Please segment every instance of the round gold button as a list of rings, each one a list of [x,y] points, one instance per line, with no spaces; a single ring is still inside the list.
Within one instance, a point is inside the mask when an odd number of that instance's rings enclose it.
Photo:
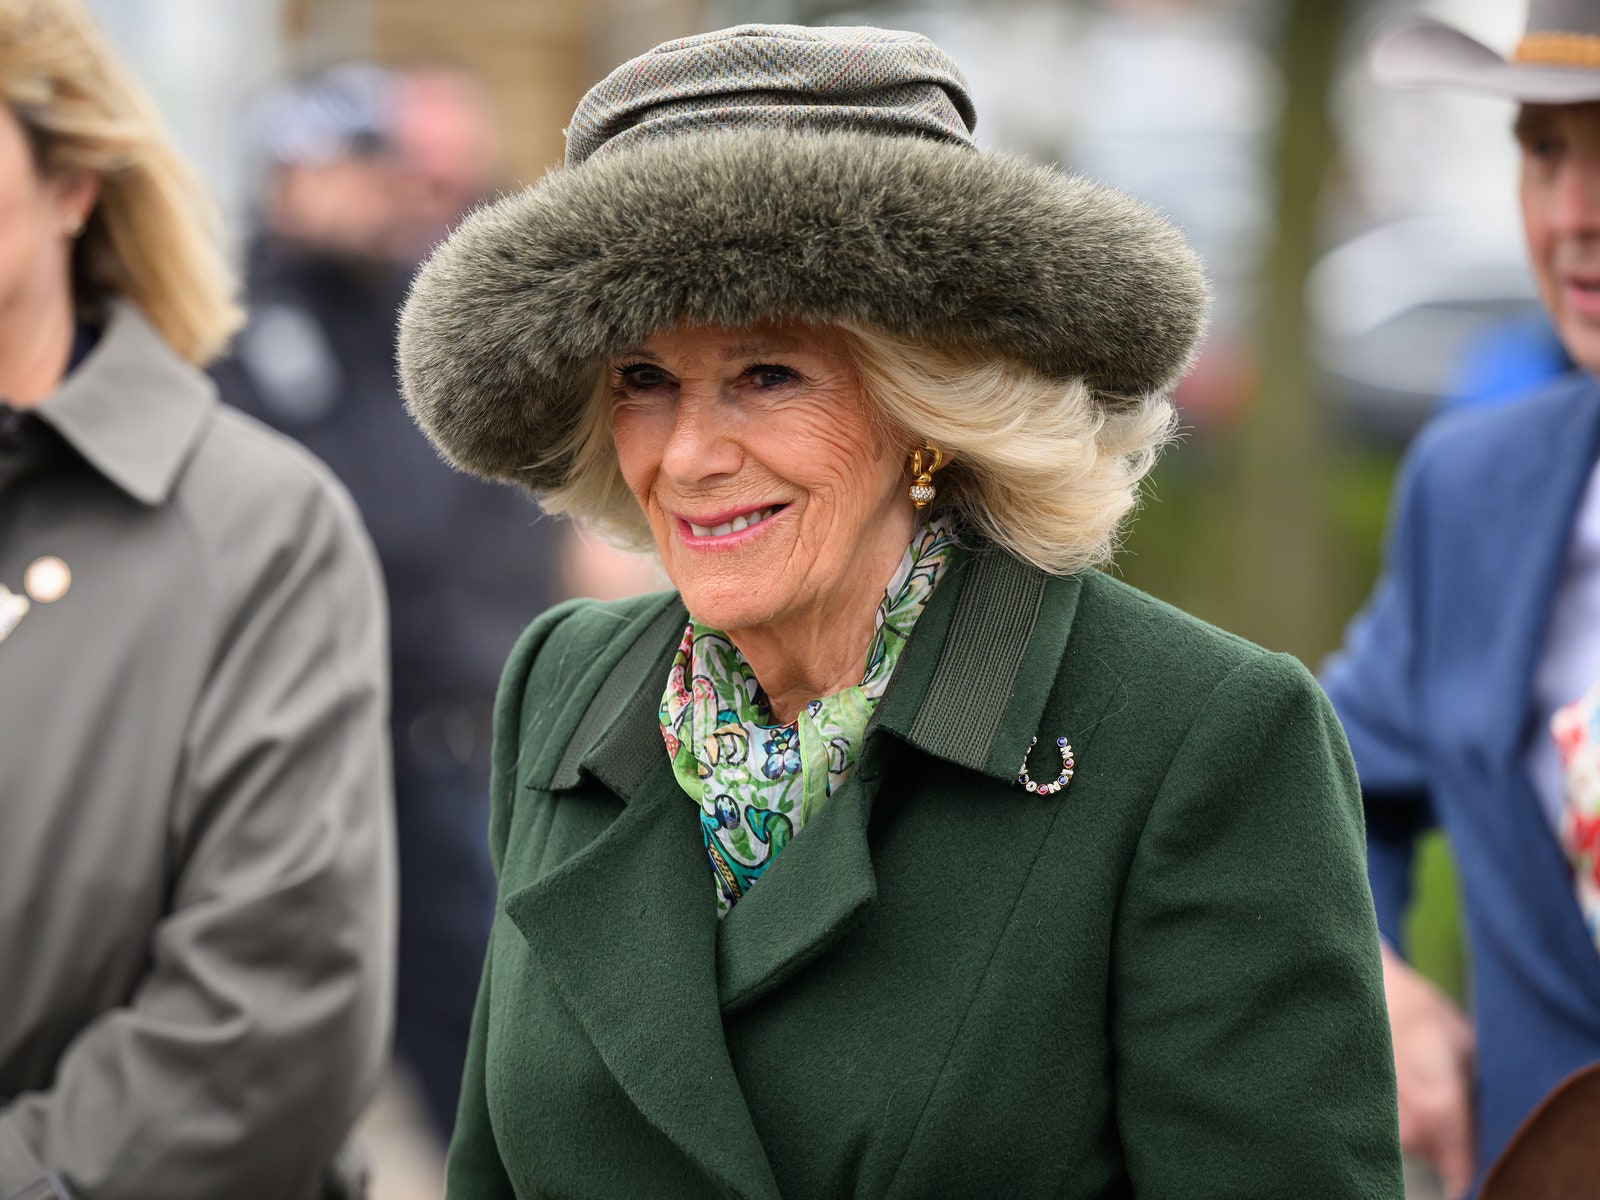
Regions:
[[[24,575],[24,587],[28,595],[37,602],[47,604],[57,601],[69,590],[71,583],[71,572],[66,563],[58,557],[46,556],[37,559],[30,564]]]

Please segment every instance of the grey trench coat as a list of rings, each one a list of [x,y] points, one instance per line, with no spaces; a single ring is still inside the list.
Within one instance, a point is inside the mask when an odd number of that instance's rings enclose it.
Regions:
[[[173,355],[135,307],[118,302],[95,348],[38,410],[0,434],[0,873],[0,1197],[69,1194],[98,1200],[310,1197],[376,1083],[389,1038],[394,910],[384,605],[375,560],[350,502],[325,469],[289,442],[217,403],[206,378]]]

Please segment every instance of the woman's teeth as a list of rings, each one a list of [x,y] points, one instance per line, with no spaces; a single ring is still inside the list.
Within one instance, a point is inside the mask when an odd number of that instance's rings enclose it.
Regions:
[[[743,530],[769,518],[778,510],[775,506],[735,517],[731,521],[715,526],[704,526],[686,521],[692,533],[698,537],[718,537]]]

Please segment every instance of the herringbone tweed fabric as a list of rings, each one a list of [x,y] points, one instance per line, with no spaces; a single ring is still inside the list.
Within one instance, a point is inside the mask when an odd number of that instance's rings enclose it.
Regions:
[[[951,58],[920,34],[867,27],[808,27],[751,24],[667,42],[619,67],[586,94],[568,127],[566,165],[573,167],[596,155],[683,133],[737,128],[839,130],[896,135],[917,135],[969,145],[976,117],[965,79]]]

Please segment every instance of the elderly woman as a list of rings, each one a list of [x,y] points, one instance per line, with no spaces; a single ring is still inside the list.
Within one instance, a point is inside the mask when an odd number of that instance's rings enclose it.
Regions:
[[[570,124],[566,168],[470,219],[417,281],[402,327],[403,372],[413,410],[457,463],[529,486],[553,507],[658,553],[676,593],[556,609],[529,629],[507,668],[498,705],[491,841],[501,889],[448,1177],[451,1200],[521,1197],[1401,1197],[1394,1089],[1355,777],[1330,709],[1300,666],[1209,628],[1095,572],[1173,420],[1165,397],[1201,326],[1203,281],[1178,236],[1137,203],[1057,173],[974,150],[972,104],[956,66],[920,36],[877,30],[748,26],[667,44],[622,67],[588,94]]]
[[[79,0],[0,0],[0,1199],[313,1200],[355,1182],[337,1150],[376,1085],[388,1044],[394,913],[384,614],[375,561],[347,497],[309,456],[254,422],[221,408],[200,367],[220,350],[239,318],[209,205],[142,94],[118,66]]]

